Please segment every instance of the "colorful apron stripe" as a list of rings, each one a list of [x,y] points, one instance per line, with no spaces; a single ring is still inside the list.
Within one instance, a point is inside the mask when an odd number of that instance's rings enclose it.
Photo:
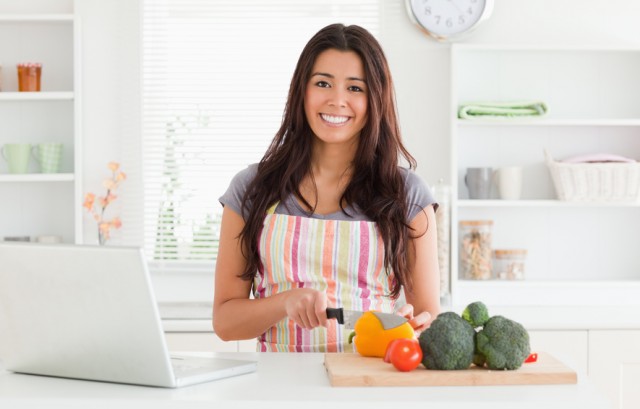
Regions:
[[[394,301],[389,296],[392,280],[383,269],[384,245],[374,222],[327,220],[277,214],[267,214],[260,237],[259,248],[264,270],[256,275],[254,282],[254,298],[262,298],[295,288],[312,288],[326,292],[329,306],[364,311],[368,310],[393,311]],[[307,330],[297,326],[292,320],[285,318],[268,330],[258,338],[258,350],[280,352],[333,352],[352,351],[352,346],[347,343],[350,330],[346,330],[334,320],[329,320],[327,327],[319,327],[312,330]]]

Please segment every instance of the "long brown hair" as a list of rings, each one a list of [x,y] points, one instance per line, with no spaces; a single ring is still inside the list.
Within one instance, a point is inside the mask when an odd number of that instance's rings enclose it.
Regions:
[[[278,201],[283,202],[292,194],[304,201],[299,189],[300,183],[310,171],[313,135],[305,115],[304,106],[305,90],[314,64],[319,54],[328,49],[357,52],[363,63],[368,89],[368,119],[362,131],[354,160],[352,177],[343,194],[340,203],[342,211],[346,213],[342,203],[356,206],[369,218],[376,223],[383,240],[385,249],[384,264],[388,274],[393,274],[392,297],[397,297],[402,286],[411,286],[411,278],[408,266],[408,249],[410,234],[404,179],[398,167],[399,156],[403,157],[412,169],[416,167],[416,161],[402,144],[396,113],[394,89],[387,60],[379,43],[367,30],[355,25],[332,24],[322,29],[307,43],[300,56],[292,78],[281,126],[259,164],[256,177],[248,186],[242,202],[242,208],[246,223],[240,235],[243,253],[248,261],[241,277],[248,280],[253,279],[258,271],[262,271],[258,242],[267,209]]]

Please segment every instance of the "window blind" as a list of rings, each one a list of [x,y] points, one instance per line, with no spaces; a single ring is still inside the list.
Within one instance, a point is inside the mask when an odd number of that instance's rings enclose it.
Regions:
[[[379,0],[243,0],[144,0],[142,11],[142,129],[143,235],[145,253],[156,268],[200,268],[210,271],[216,257],[222,208],[218,201],[236,173],[250,164],[259,161],[280,124],[290,81],[298,57],[309,38],[321,28],[335,22],[361,25],[377,35],[379,31],[380,11]]]

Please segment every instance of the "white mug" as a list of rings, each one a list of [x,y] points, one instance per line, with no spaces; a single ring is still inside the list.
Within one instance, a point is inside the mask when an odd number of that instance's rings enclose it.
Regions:
[[[522,167],[516,166],[510,166],[508,167],[502,167],[497,170],[498,187],[500,198],[504,200],[516,200],[520,199],[522,192]]]

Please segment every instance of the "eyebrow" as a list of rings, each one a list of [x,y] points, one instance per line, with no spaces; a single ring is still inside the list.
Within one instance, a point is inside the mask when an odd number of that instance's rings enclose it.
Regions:
[[[333,79],[336,77],[332,74],[320,72],[316,72],[312,74],[312,78],[314,76],[322,76],[327,77]],[[360,81],[364,83],[366,83],[367,82],[363,79],[358,77],[349,77],[346,79],[351,80]]]

